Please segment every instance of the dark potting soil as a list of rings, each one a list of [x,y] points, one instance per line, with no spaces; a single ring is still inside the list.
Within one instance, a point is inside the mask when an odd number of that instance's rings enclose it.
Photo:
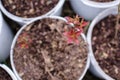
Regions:
[[[88,50],[86,42],[80,36],[80,43],[77,45],[72,43],[70,44],[67,43],[66,40],[65,36],[63,34],[64,30],[68,30],[68,26],[64,21],[55,19],[51,19],[47,18],[47,19],[40,20],[33,23],[27,26],[22,32],[18,38],[14,50],[14,61],[15,67],[18,72],[20,77],[24,80],[78,80],[85,68],[87,57]],[[24,47],[19,46],[23,43],[28,45],[26,46],[25,44]],[[22,42],[23,39],[27,40],[27,44],[26,42]]]
[[[107,2],[116,1],[114,0],[92,0],[90,1],[101,2]]]
[[[116,16],[111,15],[107,17],[102,20],[94,27],[92,35],[93,35],[92,38],[92,45],[95,56],[99,64],[104,71],[106,73],[112,77],[116,80],[120,80],[120,28],[119,28],[117,37],[119,38],[117,39],[113,38],[115,37],[115,30],[116,20]]]
[[[28,18],[40,16],[47,13],[49,11],[55,7],[59,0],[2,0],[2,2],[5,8],[11,13],[17,16],[24,17],[24,18]]]
[[[8,73],[3,69],[0,67],[0,80],[12,80],[12,79]]]

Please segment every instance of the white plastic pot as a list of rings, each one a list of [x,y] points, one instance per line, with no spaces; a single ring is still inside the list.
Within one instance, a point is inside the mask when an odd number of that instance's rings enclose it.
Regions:
[[[2,64],[0,64],[0,67],[6,71],[10,76],[12,79],[13,80],[17,80],[16,76],[14,74],[6,65]]]
[[[4,20],[0,11],[0,62],[4,61],[9,55],[10,53],[10,47],[12,42],[13,36],[13,35],[9,27]]]
[[[106,2],[102,3],[89,0],[70,0],[70,2],[74,11],[79,15],[86,19],[87,20],[92,20],[102,11],[106,9],[111,7],[116,6],[120,3],[120,0],[115,0],[110,2]]]
[[[108,9],[100,13],[92,22],[88,30],[87,36],[87,40],[89,45],[90,55],[90,59],[91,63],[90,70],[92,73],[98,77],[99,77],[105,80],[114,80],[114,79],[107,75],[101,68],[95,58],[92,48],[91,40],[92,38],[92,33],[93,29],[98,22],[103,19],[109,15],[114,14],[112,15],[116,15],[118,12],[118,8],[117,7],[113,7],[113,8]]]
[[[21,25],[23,25],[35,18],[36,18],[38,17],[30,18],[25,18],[14,15],[6,10],[2,3],[2,1],[0,0],[0,7],[2,12],[9,18],[17,22]],[[62,8],[65,1],[66,0],[59,0],[59,1],[54,8],[45,14],[43,15],[42,16],[48,16],[53,15],[60,16],[62,12]],[[41,17],[41,16],[37,16],[40,17]]]
[[[22,80],[19,76],[17,71],[16,71],[13,57],[14,52],[13,51],[14,47],[16,43],[16,41],[18,37],[24,28],[28,26],[26,25],[28,25],[38,20],[46,18],[59,19],[65,21],[67,20],[61,17],[55,16],[42,16],[44,17],[40,17],[33,20],[28,23],[21,28],[17,33],[14,39],[11,47],[10,56],[11,65],[14,72],[18,79],[18,80]],[[83,80],[82,79],[86,73],[89,67],[90,63],[90,60],[89,55],[88,53],[87,61],[84,71],[79,79],[79,80]],[[87,41],[84,34],[81,34],[81,35],[85,41]]]

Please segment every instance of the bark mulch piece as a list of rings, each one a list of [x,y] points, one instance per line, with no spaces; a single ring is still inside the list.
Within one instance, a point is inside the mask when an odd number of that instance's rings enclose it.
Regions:
[[[0,67],[0,80],[12,80],[12,79],[8,73],[3,69]]]
[[[116,80],[120,80],[120,28],[119,28],[117,37],[119,38],[115,39],[115,30],[116,20],[116,16],[111,15],[107,17],[100,21],[94,28],[92,35],[93,35],[92,40],[92,45],[95,56],[99,64],[104,71],[106,73],[112,77]]]
[[[11,13],[17,16],[27,18],[35,17],[40,16],[47,13],[49,11],[55,7],[59,0],[2,0],[2,2],[5,8]]]
[[[69,44],[66,42],[66,38],[65,37],[62,33],[63,33],[65,29],[69,29],[67,24],[64,21],[56,19],[52,19],[46,18],[47,19],[40,20],[33,23],[27,26],[22,32],[18,38],[14,50],[14,55],[13,53],[15,67],[18,72],[20,77],[24,80],[78,80],[81,75],[83,73],[86,63],[87,59],[88,47],[87,49],[87,44],[80,36],[80,41],[79,45],[73,43]],[[26,42],[22,42],[22,41],[25,37]]]

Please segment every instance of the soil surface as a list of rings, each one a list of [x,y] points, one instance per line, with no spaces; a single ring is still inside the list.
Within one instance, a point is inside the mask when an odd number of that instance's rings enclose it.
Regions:
[[[101,67],[105,72],[106,73],[112,77],[116,80],[120,80],[120,28],[119,28],[117,36],[117,39],[115,39],[115,30],[116,20],[116,16],[111,15],[107,17],[102,20],[94,27],[92,35],[93,35],[92,40],[92,45],[95,56],[98,62]]]
[[[12,80],[10,76],[5,70],[0,67],[0,80]]]
[[[64,31],[69,29],[67,24],[63,21],[55,19],[51,19],[47,18],[39,21],[37,21],[27,26],[22,32],[18,38],[14,50],[14,61],[16,69],[18,72],[20,77],[24,80],[78,80],[81,75],[82,74],[86,64],[88,50],[87,48],[87,44],[80,35],[80,43],[78,44],[73,44],[75,43],[68,44],[64,35],[63,34]],[[21,41],[25,38],[26,42]],[[23,45],[21,46],[20,46],[21,44]],[[23,44],[24,43],[24,46]]]
[[[107,2],[116,1],[114,0],[92,0],[90,1],[101,2]]]
[[[5,8],[11,13],[17,16],[24,17],[24,18],[28,18],[40,16],[47,13],[49,11],[55,7],[59,0],[2,0],[2,2]]]

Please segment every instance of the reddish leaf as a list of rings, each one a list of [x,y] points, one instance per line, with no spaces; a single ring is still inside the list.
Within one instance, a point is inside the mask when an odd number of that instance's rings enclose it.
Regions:
[[[32,41],[27,33],[25,33],[21,34],[18,38],[17,43],[18,43],[20,48],[28,48],[30,44]]]
[[[67,39],[67,42],[70,43],[74,43],[79,44],[78,36],[79,37],[81,33],[81,31],[77,31],[77,30],[72,29],[63,33],[65,37],[66,35]]]

